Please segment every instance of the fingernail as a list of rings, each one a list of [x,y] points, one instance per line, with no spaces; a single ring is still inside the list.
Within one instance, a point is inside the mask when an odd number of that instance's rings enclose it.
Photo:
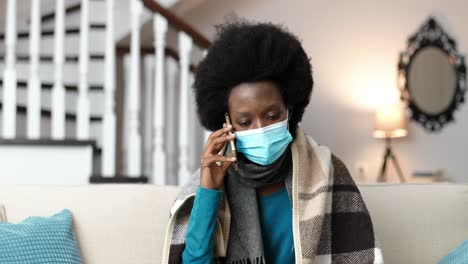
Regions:
[[[236,157],[231,157],[230,160],[236,160]]]

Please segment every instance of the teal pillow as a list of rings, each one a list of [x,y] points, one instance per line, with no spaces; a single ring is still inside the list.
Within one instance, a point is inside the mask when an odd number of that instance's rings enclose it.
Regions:
[[[10,223],[0,223],[0,264],[18,264],[53,264],[55,263],[68,264],[82,263],[75,235],[72,228],[72,217],[69,210],[65,209],[60,212],[50,217],[29,217],[20,223],[16,224]]]
[[[453,250],[447,255],[440,260],[439,264],[464,264],[468,263],[468,240],[467,240],[463,242],[463,243]]]

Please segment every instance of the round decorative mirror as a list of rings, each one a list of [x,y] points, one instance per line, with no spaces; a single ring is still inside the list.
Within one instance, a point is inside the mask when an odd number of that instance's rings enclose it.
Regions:
[[[446,34],[434,18],[430,18],[414,35],[409,38],[407,51],[401,53],[398,68],[399,83],[401,94],[401,99],[405,101],[411,112],[411,119],[419,123],[426,129],[430,131],[438,131],[446,124],[454,120],[453,113],[460,104],[464,102],[464,97],[466,90],[466,68],[463,57],[456,50],[456,46],[455,41]]]

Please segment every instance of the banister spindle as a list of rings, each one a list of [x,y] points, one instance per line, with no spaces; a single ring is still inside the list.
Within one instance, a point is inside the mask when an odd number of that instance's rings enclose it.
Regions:
[[[142,4],[140,0],[132,0],[130,4],[131,12],[131,41],[130,54],[131,58],[130,67],[130,85],[128,85],[127,96],[128,101],[127,105],[128,121],[128,134],[126,160],[126,171],[129,176],[139,176],[141,173],[141,137],[139,129],[140,124],[139,117],[139,111],[140,73],[140,17],[142,13]]]
[[[52,138],[59,140],[64,139],[65,135],[65,91],[63,81],[64,55],[64,44],[65,30],[64,19],[65,13],[64,0],[56,0],[55,21],[55,27],[54,32],[55,36],[54,47],[54,84],[52,92]]]
[[[142,85],[144,90],[141,97],[142,127],[142,152],[143,162],[142,175],[149,176],[153,175],[153,138],[153,113],[154,115],[153,101],[154,95],[155,63],[154,54],[149,54],[142,57],[143,61],[142,64],[142,74],[144,78],[144,84]],[[153,178],[148,179],[153,183]]]
[[[80,22],[80,38],[79,61],[79,88],[77,102],[77,107],[76,111],[77,115],[76,132],[77,138],[81,140],[86,140],[89,138],[90,130],[90,106],[88,90],[88,80],[89,54],[89,27],[88,23],[89,19],[89,0],[82,0],[81,2],[80,15],[81,13]]]
[[[153,18],[154,40],[154,45],[156,53],[155,58],[155,88],[153,102],[154,107],[153,118],[153,126],[154,131],[153,138],[153,182],[160,185],[166,184],[166,151],[164,145],[165,139],[164,135],[165,111],[164,74],[164,59],[165,37],[168,25],[167,20],[162,16],[156,13]]]
[[[104,88],[105,98],[102,137],[103,150],[102,153],[102,176],[115,176],[115,166],[116,150],[115,146],[116,142],[116,119],[114,109],[115,101],[114,103],[115,80],[115,57],[114,34],[114,0],[106,0],[106,40],[105,63],[105,81]]]
[[[212,132],[208,130],[204,129],[203,132],[203,136],[204,138],[203,142],[203,146],[205,145],[208,140],[208,139]],[[208,51],[206,50],[208,49],[204,49],[202,52],[202,56],[204,57],[206,56]]]
[[[40,39],[39,35],[40,33],[40,0],[31,0],[31,16],[29,48],[30,62],[30,68],[28,84],[27,103],[27,137],[30,139],[39,139],[40,135],[40,122],[41,114],[40,116],[41,88],[41,82],[39,76],[39,61]]]
[[[188,131],[188,107],[189,99],[188,101],[189,85],[189,59],[193,41],[185,32],[179,32],[178,35],[179,52],[180,64],[180,95],[179,118],[179,157],[178,184],[181,185],[185,184],[188,180],[191,173],[189,169],[189,135],[190,131]]]
[[[203,130],[199,124],[197,114],[195,94],[189,91],[188,94],[188,118],[189,122],[188,123],[189,127],[188,130],[192,132],[189,135],[189,158],[188,167],[191,172],[195,171],[199,167],[200,161],[200,154],[203,149],[200,145],[203,143]],[[193,71],[189,71],[189,89],[194,82],[195,78]]]
[[[166,122],[165,130],[166,134],[165,140],[166,154],[167,158],[166,179],[167,184],[176,185],[178,180],[175,176],[178,172],[177,168],[178,160],[177,149],[178,151],[178,133],[177,135],[178,127],[178,99],[179,89],[177,89],[179,74],[178,61],[170,57],[166,57],[165,62],[165,76],[167,91],[166,112]]]
[[[5,44],[6,50],[5,63],[5,67],[3,75],[3,137],[7,139],[13,139],[16,134],[16,101],[17,93],[16,95],[17,81],[15,65],[16,61],[16,54],[15,50],[17,34],[16,22],[17,10],[16,0],[7,0],[6,17],[6,35]]]

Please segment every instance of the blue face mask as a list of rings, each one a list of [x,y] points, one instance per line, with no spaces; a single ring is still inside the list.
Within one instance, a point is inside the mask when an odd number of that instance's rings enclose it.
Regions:
[[[235,132],[236,136],[236,145],[237,151],[243,153],[246,158],[253,162],[264,166],[271,164],[279,158],[284,152],[289,144],[292,140],[292,136],[288,130],[288,119],[286,118],[285,120],[262,128],[247,130],[245,131]]]

